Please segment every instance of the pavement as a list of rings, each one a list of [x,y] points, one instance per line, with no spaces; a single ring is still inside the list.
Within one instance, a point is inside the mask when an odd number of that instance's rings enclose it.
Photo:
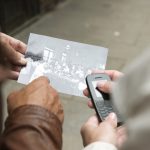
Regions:
[[[106,69],[116,69],[121,71],[124,67],[130,63],[136,56],[141,54],[144,50],[150,47],[150,23],[149,16],[150,10],[149,8],[150,4],[150,0],[124,0],[126,1],[117,0],[65,0],[67,1],[61,4],[53,11],[39,17],[34,23],[15,35],[15,37],[27,43],[27,41],[30,32],[36,33],[69,40],[91,44],[103,46],[109,48],[109,53],[107,65]],[[64,139],[63,150],[77,150],[82,149],[82,141],[80,135],[80,129],[82,124],[86,121],[88,117],[94,114],[94,111],[89,109],[86,104],[88,99],[82,98],[60,94],[62,102],[64,107],[65,113],[65,120],[63,129],[64,131]],[[13,81],[9,81],[4,88],[4,98],[5,100],[9,92],[19,89],[24,86]]]

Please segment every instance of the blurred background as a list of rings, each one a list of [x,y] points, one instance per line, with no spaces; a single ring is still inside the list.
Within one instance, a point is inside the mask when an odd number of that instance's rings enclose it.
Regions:
[[[149,48],[150,44],[150,16],[149,18],[150,8],[149,10],[150,0],[0,0],[0,30],[21,40],[26,43],[31,32],[64,39],[91,44],[98,45],[109,48],[109,54],[106,69],[116,69],[121,71],[124,67],[132,61],[136,56],[141,54],[144,50]],[[76,150],[82,149],[82,143],[80,135],[80,129],[82,124],[86,121],[88,117],[95,113],[94,111],[89,109],[86,104],[88,99],[64,95],[60,94],[65,111],[64,136],[64,150]],[[24,86],[13,81],[9,81],[4,87],[3,94],[5,101],[7,96],[11,92]],[[5,110],[5,118],[7,113]]]

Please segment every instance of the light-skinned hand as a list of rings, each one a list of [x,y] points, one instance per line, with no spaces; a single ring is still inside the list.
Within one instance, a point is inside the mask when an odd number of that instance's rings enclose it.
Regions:
[[[114,81],[121,77],[121,76],[124,74],[120,72],[115,70],[94,70],[92,73],[92,74],[101,73],[107,74],[110,78],[112,82],[109,82],[110,81],[100,82],[98,83],[97,86],[99,89],[100,90],[104,92],[105,93],[111,93],[112,85],[113,80]],[[83,93],[84,95],[88,97],[89,97],[89,92],[87,88],[83,91]],[[91,101],[92,100],[88,101],[88,106],[91,108],[93,108],[93,105]]]
[[[104,122],[100,123],[99,122],[96,116],[92,116],[83,126],[81,129],[81,134],[83,139],[83,143],[85,147],[86,146],[90,144],[95,142],[100,141],[106,142],[111,144],[116,145],[117,139],[116,131],[117,123],[117,119],[115,114],[113,113],[111,113],[106,119]]]
[[[95,123],[95,127],[97,123],[97,129],[95,129],[95,134],[96,138],[99,138],[99,135],[101,139],[101,136],[106,132],[108,135],[106,135],[106,139],[108,136],[108,139],[104,141],[115,145],[120,148],[125,141],[126,139],[126,128],[123,126],[121,126],[117,128],[116,125],[117,120],[116,116],[113,112],[113,114],[110,114],[104,122],[100,123],[98,121],[96,116],[92,117],[91,117],[87,123],[88,125],[88,122],[94,125]],[[110,77],[111,81],[111,82],[106,81],[104,82],[99,82],[97,85],[98,89],[106,93],[111,93],[112,86],[112,82],[113,82],[122,76],[123,76],[123,73],[120,72],[115,70],[94,70],[92,73],[92,74],[101,73],[107,74]],[[83,92],[85,96],[89,97],[89,93],[88,89],[85,89]],[[91,100],[89,101],[88,102],[88,106],[91,108],[93,108],[93,105]],[[87,131],[84,130],[85,136],[83,138],[83,142],[85,138],[86,140],[86,136],[90,137],[85,132],[89,131],[88,130],[88,128]],[[115,139],[111,141],[110,138],[112,136],[116,136],[116,138],[113,138]],[[112,133],[109,137],[109,134],[107,131],[109,131],[111,128],[111,133]],[[85,124],[82,129],[85,129],[86,129],[85,126],[87,124]],[[109,122],[109,128],[110,129],[107,129],[108,125]],[[115,125],[115,126],[110,126],[111,125]],[[115,127],[115,129],[113,128],[111,127]],[[81,134],[82,132],[82,130],[81,129]],[[114,117],[115,119],[112,118]],[[101,126],[102,123],[102,128]],[[115,130],[115,135],[114,133]],[[115,142],[116,139],[116,144]],[[114,123],[115,120],[115,124]],[[97,132],[99,133],[96,133]],[[94,133],[93,134],[94,136]],[[96,143],[96,140],[95,141]]]
[[[7,71],[8,78],[13,79],[17,79],[22,66],[26,65],[27,62],[25,58],[24,59],[24,55],[26,51],[27,46],[24,43],[5,34],[0,32],[0,64],[0,72],[4,73],[5,75],[6,71],[6,66],[9,66],[9,69]],[[5,70],[4,68],[5,66]]]
[[[104,142],[115,145],[115,146],[120,147],[125,140],[126,139],[125,128],[119,127],[118,129],[117,126],[117,118],[115,114],[113,113],[112,113],[102,122],[100,124],[96,116],[92,116],[82,127],[81,129],[81,133],[83,141],[84,146],[86,146],[95,142],[100,142],[98,141]]]

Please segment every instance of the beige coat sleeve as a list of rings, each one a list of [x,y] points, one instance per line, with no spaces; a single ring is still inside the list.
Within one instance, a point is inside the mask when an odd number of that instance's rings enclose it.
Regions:
[[[93,143],[84,148],[83,150],[117,150],[117,148],[113,145],[108,143],[102,142],[96,142],[94,143]]]
[[[114,101],[118,109],[123,116],[125,120],[125,124],[127,129],[127,140],[121,150],[150,150],[150,50],[148,50],[134,61],[127,67],[124,70],[125,75],[118,80],[114,85],[113,89],[113,93]]]

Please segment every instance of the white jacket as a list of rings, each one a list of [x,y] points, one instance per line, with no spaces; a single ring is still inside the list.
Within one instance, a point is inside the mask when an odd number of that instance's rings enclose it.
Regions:
[[[113,145],[108,143],[102,142],[97,142],[93,143],[89,145],[85,148],[82,150],[117,150],[117,148]]]

